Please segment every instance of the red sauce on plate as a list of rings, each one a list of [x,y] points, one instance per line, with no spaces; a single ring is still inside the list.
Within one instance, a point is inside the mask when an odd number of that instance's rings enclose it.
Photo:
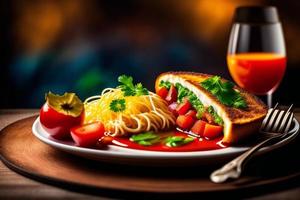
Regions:
[[[112,141],[113,145],[133,149],[135,149],[153,151],[177,152],[199,151],[213,150],[218,149],[226,148],[227,146],[222,143],[222,138],[224,137],[219,137],[212,140],[208,140],[204,138],[196,138],[191,142],[181,146],[176,147],[172,147],[166,146],[164,142],[159,143],[149,146],[145,146],[129,140],[129,138],[121,137],[117,137]],[[163,134],[169,136],[180,136],[187,137],[187,134],[177,131],[172,131],[174,132],[162,133]]]

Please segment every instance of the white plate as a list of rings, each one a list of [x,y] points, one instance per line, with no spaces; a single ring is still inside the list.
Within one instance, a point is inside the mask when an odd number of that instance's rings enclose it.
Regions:
[[[71,141],[63,141],[57,140],[49,136],[49,135],[41,126],[39,118],[37,118],[34,123],[32,129],[35,136],[43,142],[53,147],[66,152],[86,158],[101,161],[121,164],[155,166],[176,166],[199,165],[208,165],[218,163],[233,158],[250,148],[250,146],[234,146],[216,150],[187,152],[162,152],[139,150],[125,148],[112,145],[109,145],[107,149],[102,150],[78,147]],[[297,136],[299,128],[299,122],[294,118],[292,127],[290,130],[290,135],[283,140],[275,144],[263,148],[257,152],[257,155],[267,152],[287,144]]]

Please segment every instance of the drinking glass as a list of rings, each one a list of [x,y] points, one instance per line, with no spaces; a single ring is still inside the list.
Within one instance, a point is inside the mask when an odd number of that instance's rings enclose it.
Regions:
[[[267,103],[270,108],[272,105],[272,94],[278,87],[284,75],[286,67],[286,53],[283,32],[276,8],[271,6],[264,7],[258,6],[249,6],[247,7],[239,7],[236,9],[231,30],[228,49],[227,60],[229,71],[234,81],[241,87],[248,91],[257,95],[267,95]]]

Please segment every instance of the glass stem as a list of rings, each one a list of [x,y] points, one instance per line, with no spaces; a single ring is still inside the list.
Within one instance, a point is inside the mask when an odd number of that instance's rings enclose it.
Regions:
[[[272,94],[270,91],[267,95],[267,103],[269,108],[273,107],[272,106]]]

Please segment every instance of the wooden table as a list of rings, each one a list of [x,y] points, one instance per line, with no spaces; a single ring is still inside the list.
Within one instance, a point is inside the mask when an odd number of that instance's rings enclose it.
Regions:
[[[106,197],[100,197],[72,192],[52,186],[41,183],[24,177],[14,172],[9,169],[0,161],[0,199],[110,199]],[[38,110],[26,109],[19,109],[17,110],[0,110],[0,129],[4,128],[7,125],[17,120],[38,114]],[[249,198],[252,199],[266,200],[268,199],[272,200],[281,199],[293,199],[298,200],[300,196],[300,185],[298,187],[269,194],[265,194],[257,197]],[[298,108],[296,111],[296,116],[300,119],[300,111]]]

